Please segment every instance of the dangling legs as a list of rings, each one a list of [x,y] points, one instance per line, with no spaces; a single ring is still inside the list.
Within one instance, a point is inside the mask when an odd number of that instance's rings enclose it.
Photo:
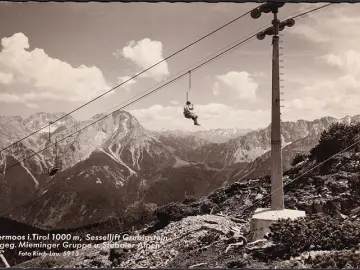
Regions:
[[[200,126],[200,124],[198,124],[197,120],[198,116],[194,115],[193,117],[192,115],[193,122],[194,120],[194,125],[196,125]]]

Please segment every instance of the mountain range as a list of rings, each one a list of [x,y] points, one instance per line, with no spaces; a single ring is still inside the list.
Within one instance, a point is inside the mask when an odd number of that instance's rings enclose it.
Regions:
[[[22,268],[113,268],[117,267],[138,268],[227,268],[287,269],[332,268],[346,269],[359,268],[360,264],[360,169],[360,146],[354,147],[354,141],[358,141],[360,123],[356,125],[336,125],[327,130],[322,140],[312,150],[312,155],[300,161],[294,162],[292,168],[284,172],[284,208],[302,210],[306,213],[306,217],[293,220],[277,220],[270,227],[270,232],[262,239],[254,240],[254,231],[251,225],[251,219],[256,208],[270,207],[271,188],[269,175],[222,186],[204,196],[189,197],[179,202],[172,202],[155,208],[141,202],[133,205],[137,212],[124,218],[131,221],[137,226],[124,227],[110,220],[91,226],[70,230],[40,230],[8,219],[0,218],[0,234],[11,235],[25,235],[31,233],[47,234],[66,233],[83,237],[88,233],[99,235],[116,234],[127,235],[119,240],[108,241],[97,247],[97,242],[91,242],[91,246],[77,249],[72,252],[67,248],[58,248],[59,256],[50,255],[26,258],[18,255],[20,249],[7,249],[4,254],[12,266]],[[343,144],[340,153],[337,145],[340,140]],[[325,163],[317,159],[324,156],[328,159]],[[350,134],[347,141],[343,140],[345,134]],[[67,256],[62,256],[65,249]],[[336,155],[329,148],[336,151]]]
[[[166,136],[171,135],[175,135],[179,137],[187,137],[192,135],[205,140],[209,142],[216,143],[223,143],[228,141],[228,140],[236,138],[245,134],[251,131],[250,129],[242,129],[236,128],[226,129],[222,129],[218,128],[220,129],[215,129],[203,130],[194,132],[178,130],[170,130],[164,129],[160,132]]]
[[[174,201],[180,201],[191,195],[205,195],[225,184],[247,179],[252,179],[266,175],[269,171],[270,161],[270,127],[246,133],[238,129],[201,131],[192,133],[165,130],[161,132],[147,131],[131,114],[125,111],[121,111],[90,125],[104,116],[100,114],[86,121],[78,121],[64,114],[37,113],[25,119],[18,117],[0,117],[0,145],[2,149],[62,116],[62,120],[50,125],[50,142],[48,127],[0,153],[0,170],[4,172],[0,178],[1,216],[6,216],[27,224],[43,228],[72,228],[100,222],[112,217],[120,216],[139,201],[150,204],[162,205]],[[284,167],[288,168],[296,154],[308,151],[317,144],[321,132],[336,122],[358,121],[360,116],[339,118],[326,117],[312,121],[282,122],[283,158]],[[47,174],[47,169],[55,164],[61,167],[60,172],[51,178]]]

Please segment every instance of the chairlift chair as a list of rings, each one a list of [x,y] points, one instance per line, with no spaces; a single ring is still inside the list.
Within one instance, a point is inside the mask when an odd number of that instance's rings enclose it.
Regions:
[[[54,166],[48,169],[48,174],[49,176],[53,176],[61,169],[59,167],[55,166]]]
[[[190,111],[185,111],[184,109],[183,113],[184,117],[188,119],[189,119],[193,118],[191,117],[191,113],[188,112]],[[192,103],[191,106],[193,106]]]
[[[193,110],[194,108],[192,103],[190,103],[189,98],[189,93],[191,89],[191,71],[188,72],[189,76],[189,88],[186,94],[186,106],[189,106],[188,110],[185,106],[184,109],[183,114],[185,118],[189,119],[193,119],[194,121],[194,125],[200,126],[200,124],[198,124],[197,119],[198,118],[195,114],[190,112],[189,110]]]

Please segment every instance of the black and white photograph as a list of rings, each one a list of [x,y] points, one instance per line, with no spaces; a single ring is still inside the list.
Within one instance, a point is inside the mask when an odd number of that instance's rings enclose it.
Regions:
[[[345,268],[360,268],[360,3],[343,3],[217,2],[165,3],[77,2],[0,2],[0,268]]]

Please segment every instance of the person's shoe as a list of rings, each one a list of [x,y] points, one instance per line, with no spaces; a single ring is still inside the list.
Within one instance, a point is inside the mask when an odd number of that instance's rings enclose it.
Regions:
[[[201,125],[197,123],[196,123],[193,124],[199,126]]]

